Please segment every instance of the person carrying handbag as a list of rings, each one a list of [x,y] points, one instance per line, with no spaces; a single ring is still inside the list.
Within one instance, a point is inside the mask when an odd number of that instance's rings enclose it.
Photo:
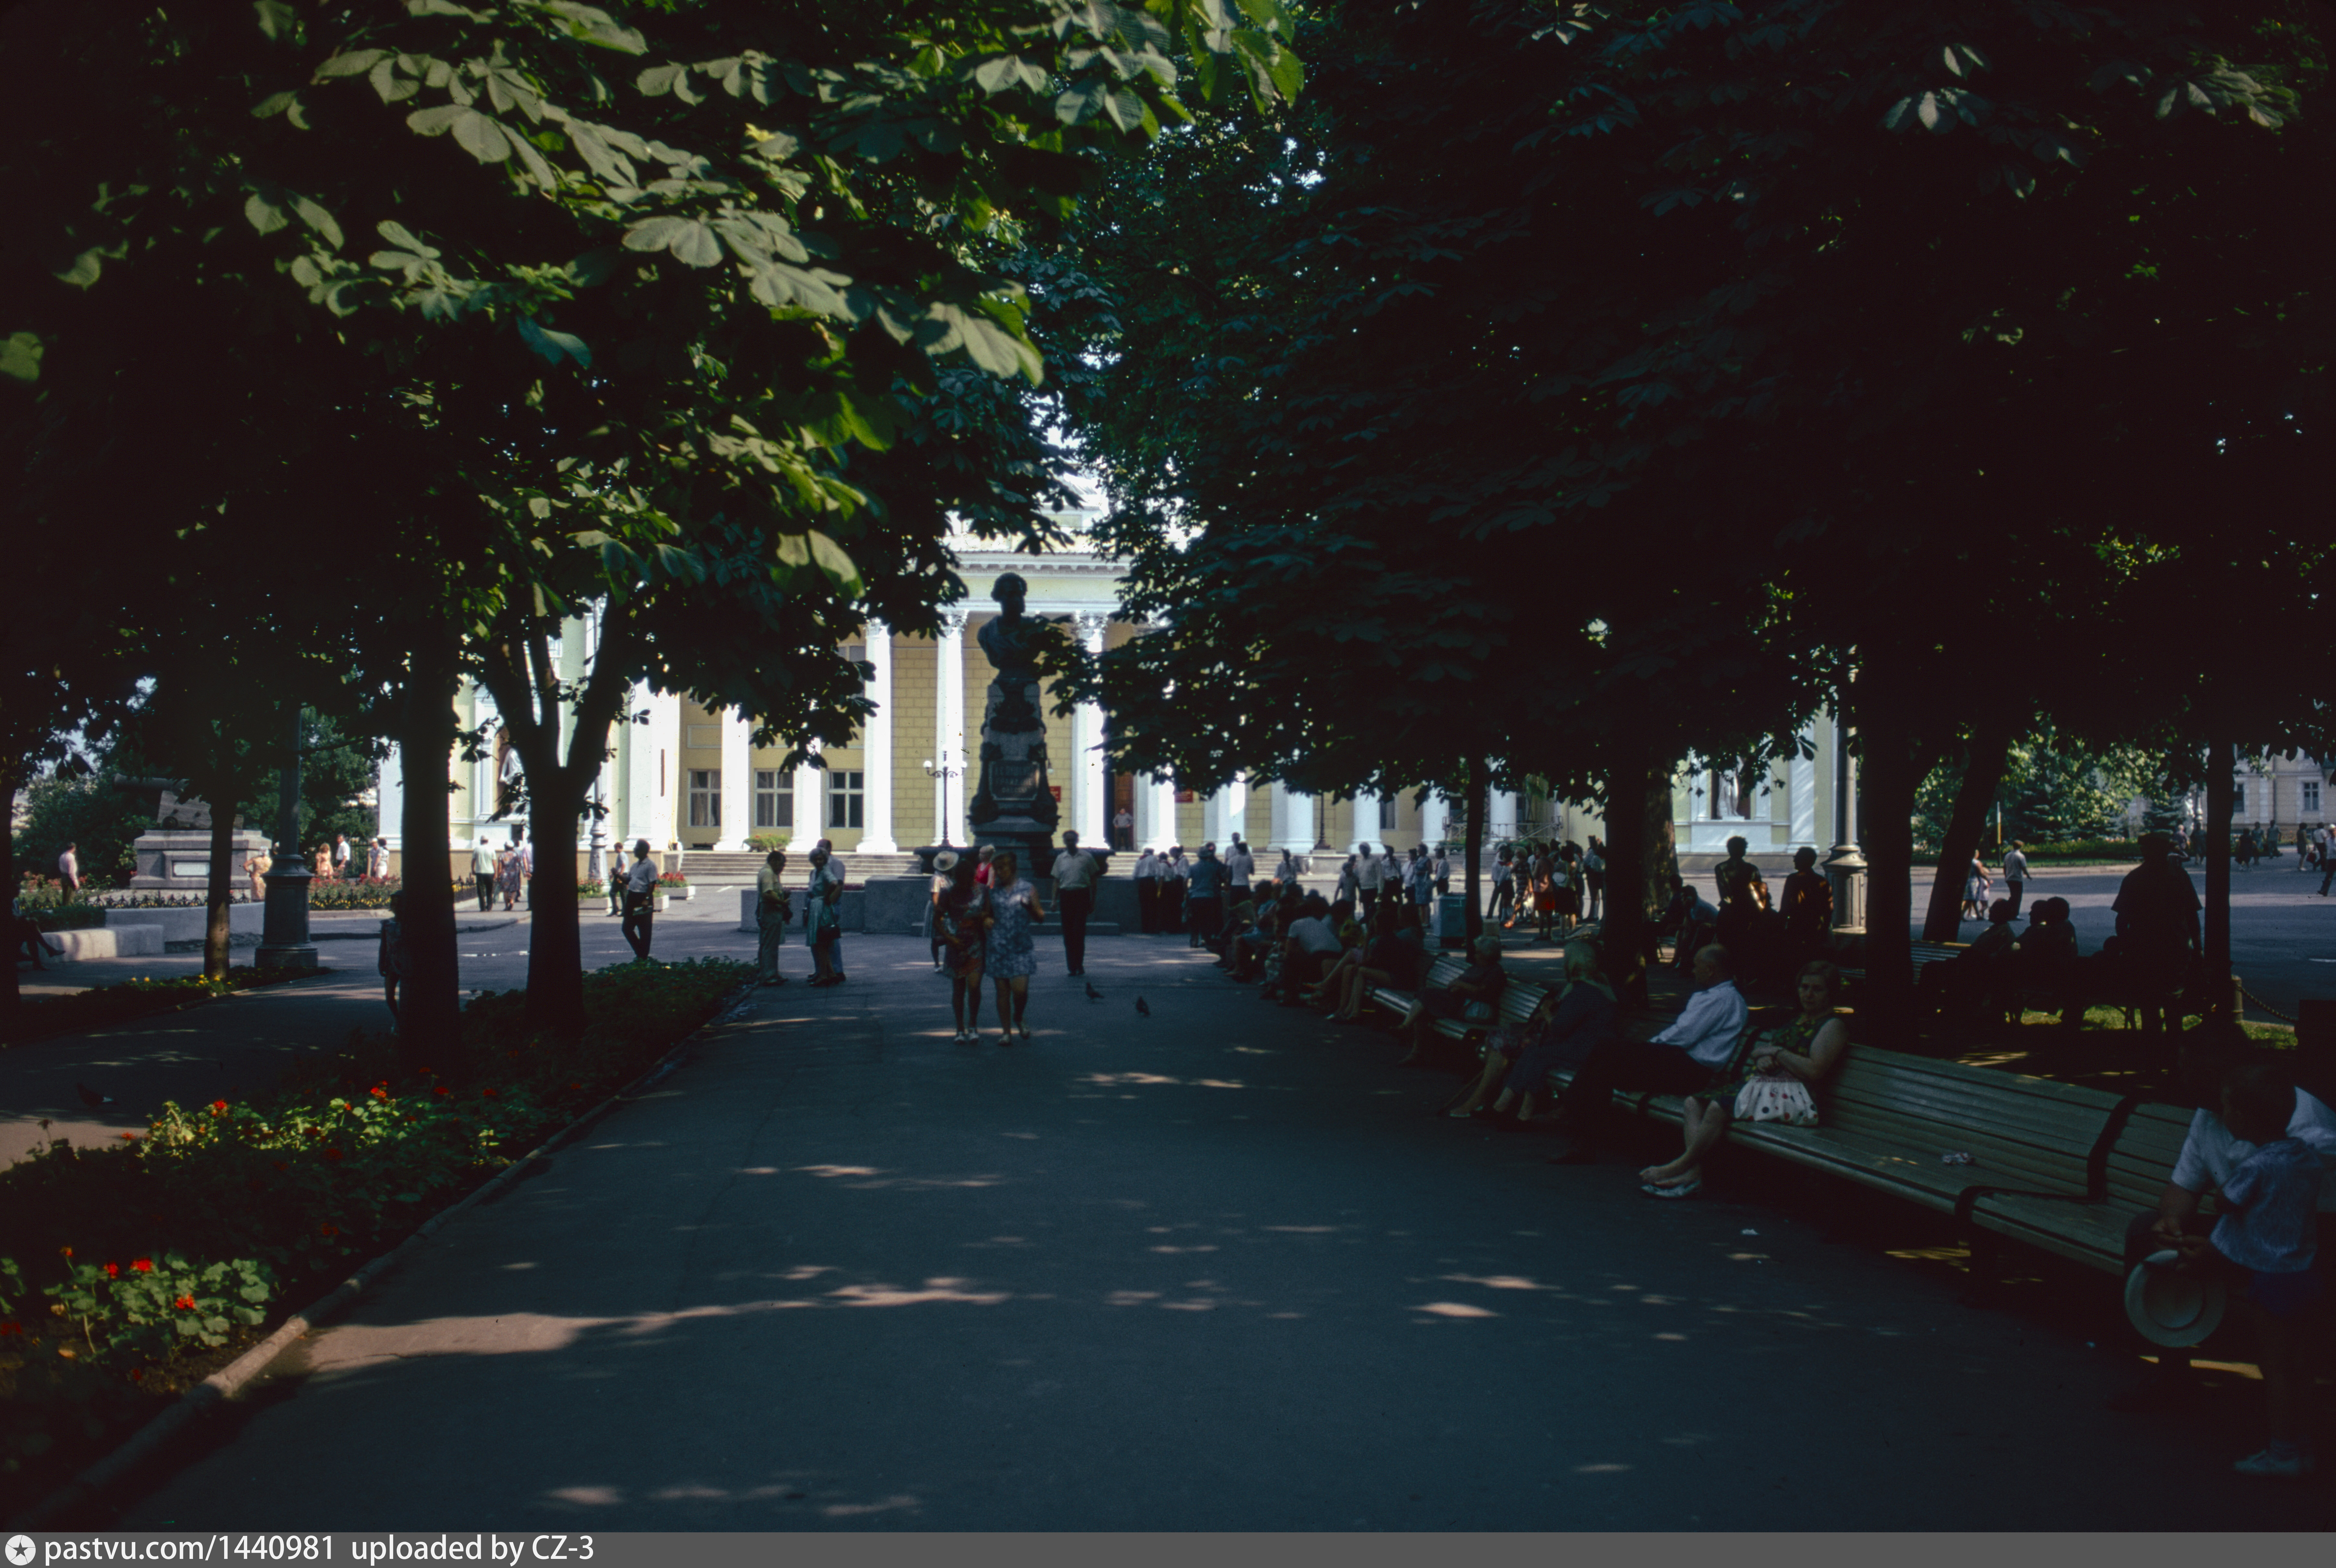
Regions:
[[[1687,1096],[1684,1101],[1685,1147],[1678,1159],[1640,1171],[1643,1193],[1660,1198],[1685,1198],[1701,1189],[1701,1161],[1724,1135],[1732,1120],[1782,1122],[1789,1125],[1815,1125],[1820,1116],[1815,1089],[1835,1073],[1849,1043],[1847,1023],[1833,1010],[1840,982],[1839,969],[1825,959],[1806,964],[1797,979],[1799,1012],[1790,1023],[1752,1037],[1737,1070],[1718,1086]]]
[[[830,855],[826,850],[815,849],[811,853],[810,902],[806,911],[807,942],[812,950],[815,972],[809,983],[814,987],[827,987],[842,982],[844,977],[836,969],[833,958],[836,940],[840,933],[840,901],[843,891],[842,881],[829,872]]]

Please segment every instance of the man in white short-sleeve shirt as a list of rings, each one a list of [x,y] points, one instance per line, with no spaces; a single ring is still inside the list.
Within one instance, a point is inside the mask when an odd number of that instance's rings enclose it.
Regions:
[[[2214,1218],[2200,1213],[2205,1197],[2218,1193],[2238,1165],[2254,1153],[2259,1145],[2234,1135],[2213,1107],[2220,1104],[2220,1083],[2229,1060],[2209,1047],[2182,1053],[2179,1070],[2191,1096],[2201,1100],[2156,1211],[2134,1215],[2126,1232],[2126,1267],[2128,1271],[2144,1258],[2172,1246],[2185,1232],[2205,1234],[2212,1226]],[[2313,1149],[2331,1168],[2323,1175],[2318,1206],[2322,1236],[2329,1234],[2336,1210],[2336,1111],[2299,1087],[2287,1132]],[[2111,1400],[2111,1408],[2129,1412],[2161,1410],[2185,1405],[2195,1395],[2186,1350],[2150,1346],[2156,1363],[2136,1387]]]

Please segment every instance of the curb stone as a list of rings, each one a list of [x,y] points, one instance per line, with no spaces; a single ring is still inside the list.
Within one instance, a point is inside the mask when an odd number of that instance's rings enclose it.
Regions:
[[[339,1285],[291,1318],[238,1359],[203,1380],[66,1484],[5,1525],[11,1530],[34,1530],[97,1498],[227,1402],[236,1398],[305,1336],[342,1314],[368,1289],[391,1273],[444,1225],[464,1211],[499,1196],[536,1162],[566,1147],[608,1115],[672,1075],[703,1036],[743,1014],[755,987],[751,980],[740,987],[713,1017],[676,1042],[639,1076],[421,1225],[395,1247],[366,1262]]]

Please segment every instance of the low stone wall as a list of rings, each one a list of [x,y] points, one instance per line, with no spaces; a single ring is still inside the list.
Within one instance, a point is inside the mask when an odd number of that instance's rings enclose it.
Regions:
[[[106,929],[112,930],[145,925],[160,929],[164,944],[205,940],[208,910],[200,907],[109,909],[106,912]],[[229,911],[230,938],[248,938],[257,941],[264,928],[265,905],[248,902],[229,905]]]
[[[63,950],[63,957],[68,960],[131,957],[160,957],[166,951],[161,926],[156,923],[63,930],[44,933],[49,944]]]

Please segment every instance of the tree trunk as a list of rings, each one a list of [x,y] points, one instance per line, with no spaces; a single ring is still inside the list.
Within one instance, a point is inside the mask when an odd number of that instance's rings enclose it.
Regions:
[[[583,788],[572,768],[549,770],[556,789],[548,794],[530,789],[530,835],[536,852],[529,892],[530,925],[527,1009],[534,1025],[569,1038],[580,1034],[586,1023],[581,986],[580,924],[575,848],[576,824],[583,811]]]
[[[448,811],[450,765],[456,727],[453,701],[456,682],[449,636],[437,646],[417,649],[409,668],[407,687],[399,703],[395,735],[404,777],[402,824],[404,842],[402,928],[411,969],[402,991],[398,1055],[409,1074],[427,1066],[449,1074],[462,1071],[458,964],[453,902],[449,893],[451,847]]]
[[[2207,822],[2203,950],[2207,1015],[2226,1015],[2232,999],[2231,906],[2231,825],[2235,807],[2234,745],[2227,736],[2210,739],[2207,748]]]
[[[229,913],[235,869],[230,863],[234,842],[234,809],[230,803],[213,797],[209,800],[212,815],[209,867],[206,881],[206,920],[203,970],[207,979],[222,979],[228,975],[231,959],[231,929]]]
[[[1643,859],[1640,881],[1646,907],[1659,911],[1669,901],[1679,869],[1673,816],[1672,768],[1667,765],[1659,771],[1649,769],[1644,788]],[[1610,893],[1614,881],[1610,873]]]
[[[1861,745],[1861,842],[1868,865],[1865,958],[1867,1000],[1862,1005],[1860,1038],[1879,1045],[1902,1045],[1911,1037],[1913,1017],[1913,984],[1910,949],[1913,805],[1922,774],[1904,703],[1892,700],[1887,686],[1870,670],[1859,683],[1856,728]]]
[[[1489,789],[1488,765],[1480,757],[1469,761],[1465,790],[1465,899],[1466,912],[1466,933],[1472,948],[1484,932],[1483,913],[1480,906],[1481,857],[1484,842]]]
[[[1650,793],[1640,752],[1618,741],[1618,759],[1610,773],[1603,803],[1606,834],[1606,893],[1601,924],[1601,959],[1605,978],[1626,1005],[1646,1004],[1645,930]],[[1667,833],[1671,823],[1666,798],[1661,824]]]
[[[1954,801],[1929,901],[1922,938],[1927,942],[1947,942],[1959,940],[1961,923],[1960,911],[1970,862],[1978,847],[2006,767],[2014,721],[2002,716],[1983,720],[1974,731],[1969,748],[1969,765]]]

